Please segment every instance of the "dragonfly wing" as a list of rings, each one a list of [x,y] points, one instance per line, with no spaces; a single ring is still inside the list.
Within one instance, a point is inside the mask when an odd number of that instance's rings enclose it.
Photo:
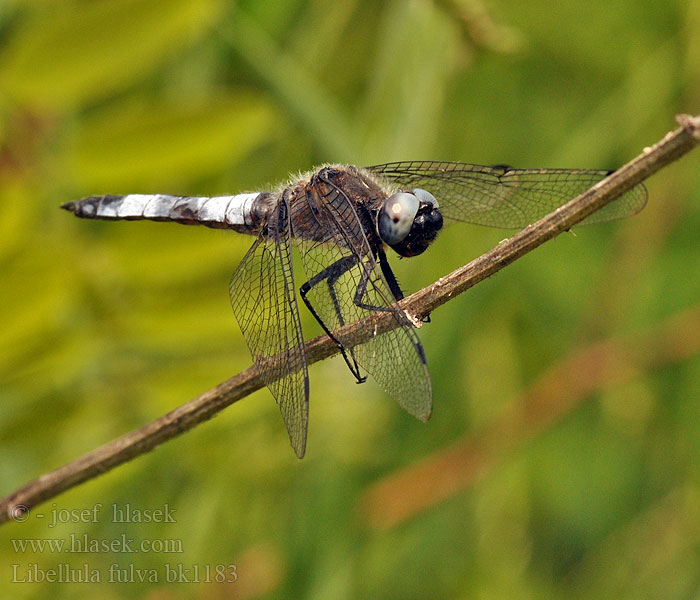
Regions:
[[[424,188],[437,198],[443,218],[493,227],[510,228],[522,228],[532,223],[583,192],[608,175],[610,171],[570,169],[517,169],[504,166],[485,166],[454,162],[417,161],[390,163],[368,167],[369,171],[405,189]],[[583,220],[581,224],[592,224],[626,217],[636,214],[645,206],[647,199],[647,189],[640,183],[600,210]]]
[[[309,393],[308,370],[296,296],[291,257],[291,244],[286,201],[281,199],[267,231],[260,235],[232,276],[229,288],[233,310],[253,358],[260,368],[265,382],[279,405],[293,449],[298,457],[302,458],[305,452],[308,423],[308,399]]]
[[[311,209],[320,232],[333,232],[332,237],[318,235],[316,240],[294,238],[299,247],[305,271],[310,280],[325,272],[329,275],[311,288],[309,294],[312,304],[328,329],[334,331],[343,325],[355,322],[379,311],[389,312],[397,322],[397,327],[351,349],[349,340],[338,339],[356,360],[393,399],[409,413],[424,421],[430,417],[432,410],[432,389],[424,352],[417,333],[404,312],[399,307],[372,253],[360,219],[352,202],[340,189],[329,184],[318,195],[321,200]],[[328,266],[343,264],[350,265],[331,274]]]

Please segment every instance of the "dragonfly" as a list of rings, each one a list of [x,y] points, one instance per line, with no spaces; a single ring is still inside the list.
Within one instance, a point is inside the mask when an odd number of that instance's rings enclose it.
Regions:
[[[344,164],[327,164],[294,178],[272,190],[211,197],[141,194],[91,196],[61,206],[81,218],[114,220],[150,220],[202,225],[255,236],[255,241],[234,272],[229,287],[232,308],[255,364],[280,408],[293,450],[300,459],[305,455],[309,413],[309,374],[299,310],[299,299],[338,348],[353,377],[361,384],[369,374],[404,410],[424,422],[432,415],[433,393],[424,350],[416,331],[417,322],[397,305],[404,296],[386,256],[389,248],[403,258],[424,254],[445,224],[460,222],[500,228],[524,228],[608,176],[612,171],[575,169],[521,169],[504,165],[486,166],[458,162],[408,161],[361,167]],[[648,193],[641,183],[581,222],[591,224],[631,216],[645,207]],[[337,330],[378,312],[391,314],[393,328],[358,345]],[[292,249],[297,247],[306,281],[297,287],[292,260]]]

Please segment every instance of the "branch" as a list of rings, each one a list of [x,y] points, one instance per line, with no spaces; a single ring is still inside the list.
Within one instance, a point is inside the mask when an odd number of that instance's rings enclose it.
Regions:
[[[690,150],[700,143],[700,116],[681,115],[676,118],[681,127],[669,133],[653,147],[645,149],[642,154],[582,194],[468,264],[401,301],[402,308],[419,318],[493,274],[550,239],[565,231]],[[156,420],[34,480],[0,501],[0,523],[10,520],[23,520],[29,509],[148,451],[210,418],[223,409],[263,386],[261,367],[254,365],[242,372]],[[360,344],[392,328],[397,322],[387,313],[378,313],[344,327],[341,335],[353,345]],[[337,353],[337,347],[325,334],[306,343],[306,350],[309,363],[314,363]],[[274,363],[264,368],[274,368]]]

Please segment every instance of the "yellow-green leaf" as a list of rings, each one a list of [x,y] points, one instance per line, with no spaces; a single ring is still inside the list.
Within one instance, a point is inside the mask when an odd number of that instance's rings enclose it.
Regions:
[[[16,29],[0,58],[0,85],[8,96],[20,103],[61,110],[105,97],[138,81],[168,58],[180,52],[182,48],[203,35],[217,18],[223,6],[222,0],[171,0],[167,2],[153,2],[149,0],[103,0],[99,2],[44,4],[26,17],[22,26]]]
[[[72,151],[66,154],[68,172],[91,193],[127,191],[137,189],[154,191],[156,186],[168,185],[168,191],[177,192],[176,183],[195,179],[219,172],[237,161],[270,137],[274,115],[273,110],[261,97],[247,93],[225,94],[195,103],[185,103],[181,101],[159,102],[137,100],[104,110],[87,119]]]

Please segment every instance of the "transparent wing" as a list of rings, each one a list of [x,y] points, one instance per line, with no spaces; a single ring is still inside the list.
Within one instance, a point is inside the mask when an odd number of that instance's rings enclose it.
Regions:
[[[329,274],[310,289],[309,296],[312,304],[329,330],[334,331],[342,325],[351,323],[368,316],[379,310],[390,312],[398,324],[397,328],[377,336],[348,352],[398,404],[411,414],[424,421],[428,419],[432,411],[432,390],[424,352],[416,331],[410,324],[404,312],[399,309],[378,264],[373,257],[360,220],[350,200],[337,187],[327,186],[325,197],[318,189],[321,201],[312,209],[307,204],[305,208],[313,213],[318,229],[333,235],[317,236],[321,241],[295,238],[309,280],[320,274]],[[352,268],[334,270],[334,265],[353,264]],[[359,299],[365,307],[357,305],[358,290],[365,289]],[[349,349],[348,341],[340,338],[340,342]]]
[[[265,382],[277,401],[287,429],[293,449],[298,457],[302,458],[305,452],[308,421],[308,399],[309,391],[307,362],[304,350],[304,342],[299,316],[291,260],[291,242],[289,234],[286,202],[280,201],[276,216],[272,217],[266,234],[260,235],[232,276],[229,288],[233,310],[254,361],[261,367]]]
[[[417,161],[391,163],[367,167],[369,171],[404,188],[425,188],[437,198],[443,218],[493,227],[510,228],[522,228],[532,223],[583,192],[608,175],[609,171],[565,169],[517,169],[504,166],[485,166],[454,162]],[[645,206],[647,199],[646,187],[639,184],[602,209],[585,219],[581,224],[592,224],[626,217],[636,214]]]

